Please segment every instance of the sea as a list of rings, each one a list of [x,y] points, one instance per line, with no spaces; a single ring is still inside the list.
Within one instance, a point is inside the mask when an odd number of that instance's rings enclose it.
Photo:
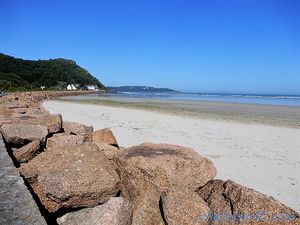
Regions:
[[[169,93],[163,92],[165,93],[151,92],[118,92],[112,93],[101,94],[101,97],[114,98],[141,98],[150,99],[183,100],[199,101],[220,102],[235,103],[262,104],[271,105],[292,106],[300,106],[300,95],[282,95],[248,94],[231,94],[209,93],[193,93],[173,92]]]

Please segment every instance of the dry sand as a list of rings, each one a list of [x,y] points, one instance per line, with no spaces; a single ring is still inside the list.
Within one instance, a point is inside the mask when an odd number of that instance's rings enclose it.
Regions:
[[[196,118],[148,111],[139,109],[119,108],[108,106],[76,103],[60,101],[49,101],[44,103],[45,109],[52,113],[61,113],[65,120],[72,121],[94,126],[95,129],[110,127],[113,131],[120,145],[125,147],[139,144],[146,141],[158,143],[169,143],[192,147],[201,154],[205,155],[212,160],[217,168],[218,172],[217,178],[226,179],[231,179],[246,186],[253,188],[265,194],[270,195],[288,205],[300,213],[300,129],[288,127],[284,127],[259,124],[252,124],[232,121],[207,119]]]

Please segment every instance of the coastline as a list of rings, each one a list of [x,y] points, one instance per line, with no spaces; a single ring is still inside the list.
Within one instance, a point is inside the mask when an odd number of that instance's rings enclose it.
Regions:
[[[251,124],[261,124],[284,127],[300,128],[300,106],[290,106],[268,105],[245,103],[234,103],[201,101],[185,100],[148,99],[140,98],[110,98],[97,96],[95,98],[91,95],[87,97],[79,96],[74,96],[60,97],[54,100],[60,101],[64,101],[82,104],[102,105],[104,106],[117,107],[146,110],[149,111],[158,112],[190,118],[215,120],[222,121],[226,121],[239,122]]]
[[[102,105],[98,102],[71,102],[59,100],[47,101],[42,106],[51,113],[61,113],[64,119],[92,126],[96,129],[106,127],[111,128],[118,140],[120,145],[125,147],[139,144],[146,141],[158,143],[170,143],[194,148],[199,153],[211,159],[217,168],[218,173],[217,178],[226,179],[232,179],[244,185],[276,198],[300,212],[300,176],[297,172],[300,168],[300,157],[298,151],[300,147],[300,130],[283,124],[271,125],[253,121],[217,118],[207,113],[207,118],[194,116],[178,113],[173,114],[165,111],[144,109],[138,104],[138,108],[120,107],[116,104]],[[266,113],[271,108],[267,107]]]
[[[278,212],[285,212],[288,218],[287,224],[299,224],[299,177],[298,173],[300,163],[298,151],[299,147],[299,129],[252,124],[192,118],[142,110],[78,104],[50,100],[54,97],[71,94],[71,92],[40,92],[6,96],[0,100],[2,125],[0,131],[4,139],[5,146],[4,153],[13,160],[12,168],[19,169],[18,176],[27,181],[26,185],[36,201],[42,215],[49,224],[58,224],[70,215],[75,218],[86,210],[94,212],[100,208],[109,208],[118,201],[126,211],[128,225],[132,217],[136,224],[142,224],[149,219],[158,218],[157,224],[163,224],[162,215],[171,215],[164,204],[160,210],[159,199],[173,198],[175,196],[185,196],[179,202],[182,208],[188,205],[187,212],[182,215],[188,219],[188,224],[193,224],[198,220],[200,211],[194,209],[195,198],[203,216],[210,212],[215,213],[215,202],[226,213],[235,214],[234,208],[244,204],[241,213],[255,213],[263,210],[268,212],[268,219],[275,220]],[[151,204],[151,213],[144,215],[144,205],[136,203],[141,197],[146,205]],[[110,214],[106,221],[115,220],[115,214]],[[16,202],[15,198],[8,202],[5,198],[4,205]],[[11,216],[7,216],[8,220],[16,218],[13,211]],[[190,222],[190,212],[196,213]],[[204,220],[212,221],[215,217],[208,217]],[[214,196],[212,201],[207,195]],[[122,214],[115,211],[117,216]],[[140,193],[136,197],[133,193]],[[227,195],[229,199],[222,198]]]

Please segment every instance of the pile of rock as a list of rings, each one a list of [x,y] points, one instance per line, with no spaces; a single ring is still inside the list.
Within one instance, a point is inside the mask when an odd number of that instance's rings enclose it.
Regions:
[[[19,171],[30,185],[42,204],[53,217],[60,215],[56,222],[63,225],[96,224],[124,225],[195,224],[300,224],[299,216],[296,212],[272,198],[240,185],[232,181],[215,180],[216,169],[210,160],[196,153],[193,149],[174,145],[146,143],[128,148],[120,148],[111,130],[107,128],[94,131],[92,127],[72,122],[63,121],[61,115],[50,115],[40,109],[40,102],[51,94],[45,95],[31,101],[33,94],[29,96],[16,99],[12,103],[7,100],[3,101],[2,106],[6,114],[2,119],[1,132],[14,159],[20,164]],[[25,103],[19,99],[27,99]],[[38,107],[28,107],[34,105]]]
[[[37,92],[19,92],[11,93],[8,95],[1,97],[2,101],[6,101],[5,102],[8,108],[14,109],[14,108],[18,111],[22,111],[25,107],[25,111],[29,108],[40,108],[41,104],[43,101],[52,99],[58,97],[64,96],[68,96],[73,95],[71,96],[79,95],[95,93],[95,91],[41,91]]]

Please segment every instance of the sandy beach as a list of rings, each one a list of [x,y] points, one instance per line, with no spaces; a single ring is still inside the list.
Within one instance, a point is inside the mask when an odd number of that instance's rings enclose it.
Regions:
[[[300,212],[300,151],[300,129],[286,126],[275,126],[257,123],[250,123],[246,120],[243,122],[241,118],[237,121],[216,119],[212,118],[203,118],[178,114],[177,115],[140,109],[134,109],[104,105],[87,104],[63,101],[48,101],[44,103],[44,108],[51,113],[61,113],[64,120],[73,121],[94,126],[95,129],[110,127],[114,133],[120,145],[125,147],[139,144],[146,141],[158,143],[168,143],[186,146],[194,148],[198,152],[206,156],[212,160],[217,168],[218,172],[217,178],[226,179],[232,179],[241,184],[255,189],[263,193],[274,197],[289,206]]]
[[[101,105],[127,108],[140,109],[151,111],[160,112],[192,118],[208,119],[222,121],[231,121],[247,123],[252,123],[296,128],[300,128],[300,107],[298,106],[277,105],[236,103],[211,101],[191,100],[157,99],[159,98],[140,98],[132,97],[128,98],[111,96],[109,97],[97,94],[89,94],[91,95],[68,96],[60,97],[59,100],[63,101]]]

